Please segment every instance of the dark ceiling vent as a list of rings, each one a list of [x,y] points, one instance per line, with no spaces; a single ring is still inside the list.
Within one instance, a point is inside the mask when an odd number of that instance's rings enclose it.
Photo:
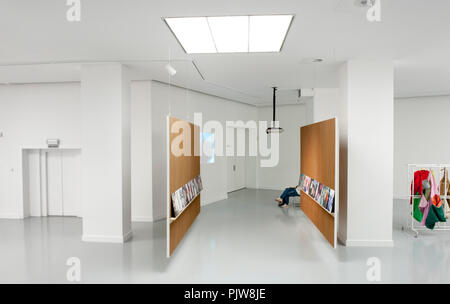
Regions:
[[[273,87],[273,119],[271,123],[271,127],[269,127],[266,131],[267,134],[274,133],[281,133],[284,131],[283,128],[275,126],[276,118],[276,95],[277,87]]]

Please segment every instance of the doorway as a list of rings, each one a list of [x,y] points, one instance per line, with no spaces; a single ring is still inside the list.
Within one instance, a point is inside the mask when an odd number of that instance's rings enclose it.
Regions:
[[[25,151],[23,159],[23,168],[24,216],[74,216],[81,217],[81,150],[67,150],[57,149],[53,150],[45,149],[34,149]]]
[[[245,144],[244,148],[246,148],[248,139],[246,129],[242,128],[231,127],[227,127],[227,158],[227,191],[228,193],[240,190],[246,188],[246,154],[244,149],[244,157],[241,152],[239,155],[238,139],[237,135],[238,131],[242,131],[245,137],[246,144]],[[230,155],[229,151],[234,151]],[[232,135],[232,140],[228,141],[229,138],[230,140]]]

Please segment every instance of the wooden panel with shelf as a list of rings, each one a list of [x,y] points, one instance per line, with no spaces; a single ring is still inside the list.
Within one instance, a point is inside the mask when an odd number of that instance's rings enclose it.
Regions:
[[[173,117],[168,117],[168,125],[169,139],[167,148],[169,153],[168,168],[169,166],[168,175],[169,173],[168,181],[169,185],[168,202],[168,223],[168,256],[172,255],[175,250],[197,217],[200,212],[200,193],[189,203],[177,217],[173,217],[171,205],[172,203],[171,194],[195,178],[200,175],[200,156],[195,156],[195,138],[200,138],[200,134],[199,127],[193,124]],[[190,130],[190,145],[191,151],[190,155],[175,156],[171,152],[171,144],[176,137],[180,136],[180,134],[170,132],[173,126],[176,122]],[[182,143],[180,148],[183,148]]]
[[[333,247],[335,246],[334,229],[334,223],[335,219],[334,215],[330,213],[326,210],[306,193],[301,192],[301,206],[302,210],[308,217],[311,221],[318,229],[324,236],[327,240]]]
[[[311,221],[319,230],[333,247],[336,247],[337,240],[339,188],[339,154],[338,135],[337,120],[335,118],[303,127],[302,126],[300,135],[301,145],[300,159],[301,163],[301,173],[321,183],[335,191],[335,213],[331,213],[313,198],[303,191],[301,191],[301,208]]]

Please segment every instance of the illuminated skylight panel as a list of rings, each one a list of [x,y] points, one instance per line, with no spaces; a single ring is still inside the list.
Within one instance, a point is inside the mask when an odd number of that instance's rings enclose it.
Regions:
[[[167,23],[175,35],[186,52],[187,53],[216,53],[217,51],[215,47],[207,21],[207,19],[203,17],[189,17],[187,18],[167,18],[165,19]]]
[[[294,15],[268,15],[266,16],[233,16],[165,18],[166,22],[186,52],[190,54],[209,53],[235,53],[258,52],[280,52]]]
[[[276,15],[272,16],[250,16],[249,37],[249,52],[280,52],[293,17],[292,15]]]
[[[209,17],[207,18],[218,53],[225,53],[248,52],[248,45],[249,41],[248,34],[249,16],[228,16],[226,17]]]

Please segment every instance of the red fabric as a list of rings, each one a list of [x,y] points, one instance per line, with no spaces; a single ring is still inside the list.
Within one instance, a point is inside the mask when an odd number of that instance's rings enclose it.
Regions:
[[[414,179],[412,183],[411,184],[414,182],[414,187],[412,195],[421,195],[423,192],[423,187],[422,182],[423,180],[427,180],[430,173],[428,170],[422,170],[414,172]],[[413,187],[413,185],[411,185],[411,188]],[[412,203],[412,198],[410,202]]]

